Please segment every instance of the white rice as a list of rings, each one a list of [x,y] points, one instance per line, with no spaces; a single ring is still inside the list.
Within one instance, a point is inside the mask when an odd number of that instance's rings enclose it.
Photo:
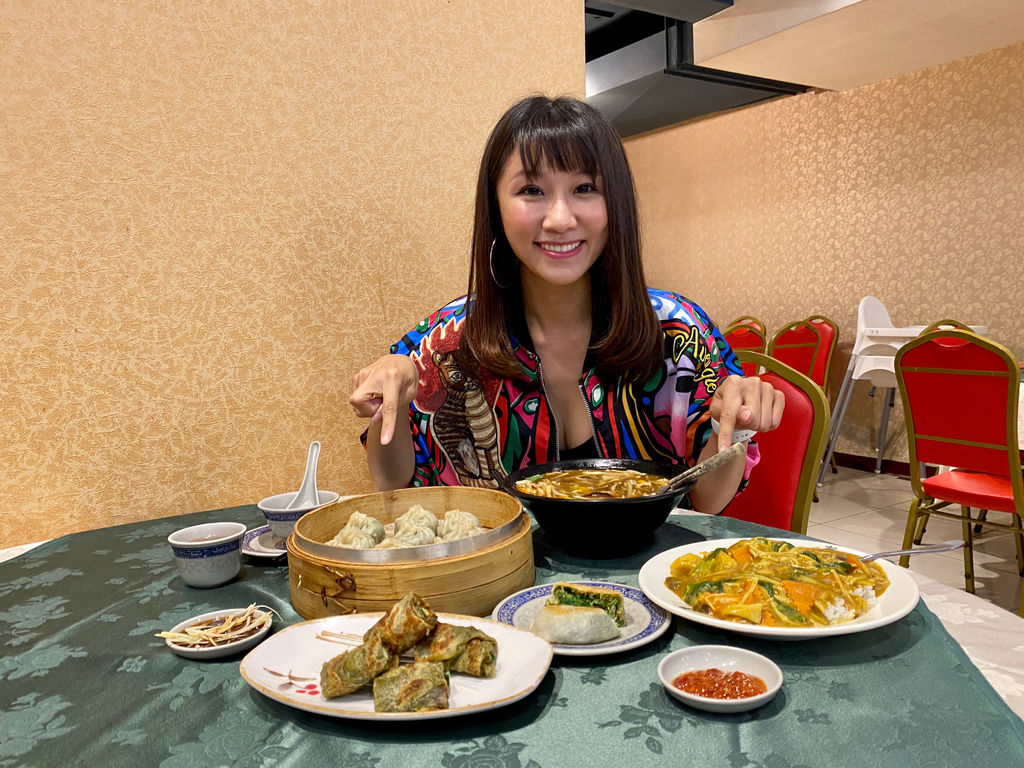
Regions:
[[[848,607],[842,599],[837,597],[827,606],[824,613],[830,625],[853,619],[856,615],[854,611]]]
[[[867,604],[869,609],[875,606],[878,602],[876,594],[872,586],[868,585],[856,588],[853,593],[864,599]]]
[[[829,624],[833,624],[854,619],[858,614],[844,602],[841,598],[837,597],[827,607],[824,613]],[[877,597],[873,587],[868,585],[859,587],[851,592],[863,599],[867,605],[869,610],[878,603]]]

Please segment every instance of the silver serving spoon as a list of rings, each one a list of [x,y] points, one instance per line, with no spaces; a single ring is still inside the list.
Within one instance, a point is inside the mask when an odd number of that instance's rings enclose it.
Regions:
[[[304,477],[298,491],[294,497],[286,506],[286,510],[309,508],[317,506],[319,502],[318,492],[316,485],[316,474],[318,459],[320,451],[320,445],[319,441],[313,441],[309,447]]]
[[[950,540],[939,544],[922,546],[911,549],[888,551],[884,552],[874,553],[860,558],[861,562],[867,562],[882,558],[888,558],[905,555],[912,555],[950,551],[963,548],[965,544],[963,540]]]
[[[728,463],[745,452],[746,441],[731,445],[728,449],[719,452],[713,456],[700,462],[668,480],[656,493],[659,494],[677,490],[690,481],[695,479]]]

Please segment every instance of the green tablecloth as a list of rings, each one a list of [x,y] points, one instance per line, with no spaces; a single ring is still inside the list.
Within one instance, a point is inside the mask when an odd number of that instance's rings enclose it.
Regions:
[[[453,768],[683,765],[796,768],[800,766],[1024,766],[1024,724],[997,695],[923,603],[898,623],[870,632],[802,642],[763,641],[712,631],[677,618],[673,631],[642,648],[619,655],[568,660],[557,657],[538,690],[518,703],[489,712],[421,723],[348,721],[304,713],[267,699],[250,688],[239,675],[239,657],[203,662],[173,656],[154,634],[198,613],[257,602],[273,607],[283,618],[276,627],[302,620],[289,605],[286,562],[246,559],[240,578],[213,591],[188,588],[179,579],[165,536],[182,526],[212,520],[238,520],[256,527],[263,519],[252,505],[76,534],[48,543],[0,566],[0,766],[343,766],[347,768],[438,766]],[[727,643],[749,648],[773,658],[785,672],[785,687],[769,705],[749,713],[717,716],[689,709],[667,696],[656,679],[657,662],[670,650],[701,643]],[[657,551],[703,539],[780,532],[725,518],[687,517],[667,523],[644,553],[615,561],[586,561],[559,554],[534,531],[538,583],[565,577],[607,580],[636,586],[638,568]]]

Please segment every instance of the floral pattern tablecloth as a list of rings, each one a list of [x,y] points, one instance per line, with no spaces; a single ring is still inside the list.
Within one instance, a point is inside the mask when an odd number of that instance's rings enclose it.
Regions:
[[[263,697],[242,681],[238,658],[198,662],[172,655],[154,634],[198,613],[257,602],[279,612],[276,628],[301,620],[289,606],[286,562],[247,560],[239,579],[211,591],[188,588],[178,578],[165,536],[183,525],[218,519],[261,525],[261,515],[253,505],[76,534],[49,542],[0,565],[0,768],[59,766],[299,766],[484,768],[492,766],[550,768],[580,764],[638,766],[682,765],[787,767],[833,765],[963,766],[1024,765],[1024,726],[924,603],[896,624],[869,632],[804,642],[763,641],[711,630],[677,619],[672,631],[644,647],[615,656],[556,660],[536,692],[505,708],[458,718],[409,723],[350,721],[303,713]],[[669,650],[708,642],[740,645],[772,657],[785,671],[785,687],[771,703],[748,714],[712,715],[689,709],[668,696],[656,680],[657,663]],[[703,539],[779,532],[723,518],[680,517],[664,525],[645,552],[621,560],[589,561],[562,555],[534,531],[538,583],[565,578],[608,580],[636,586],[637,570],[655,552]],[[973,617],[946,599],[931,603],[938,612]]]

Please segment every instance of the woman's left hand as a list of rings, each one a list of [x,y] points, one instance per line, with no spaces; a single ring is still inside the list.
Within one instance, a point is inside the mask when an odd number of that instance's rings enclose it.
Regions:
[[[719,423],[718,450],[725,450],[731,445],[734,430],[748,429],[760,432],[772,430],[780,424],[785,404],[785,395],[760,378],[731,375],[720,383],[711,400],[709,408],[712,417]]]

